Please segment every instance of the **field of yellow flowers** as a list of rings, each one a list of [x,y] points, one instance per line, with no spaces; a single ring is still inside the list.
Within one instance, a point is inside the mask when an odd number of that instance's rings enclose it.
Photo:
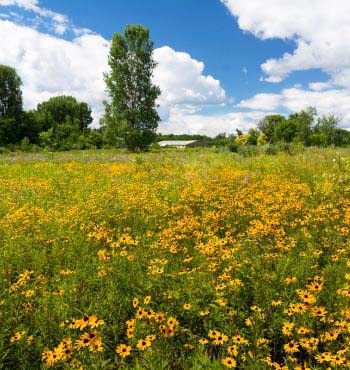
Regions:
[[[233,153],[218,153],[210,150],[180,151],[130,155],[111,151],[57,154],[31,154],[0,158],[0,369],[200,369],[350,369],[350,151],[330,149],[311,149],[292,156],[284,155],[243,158]]]

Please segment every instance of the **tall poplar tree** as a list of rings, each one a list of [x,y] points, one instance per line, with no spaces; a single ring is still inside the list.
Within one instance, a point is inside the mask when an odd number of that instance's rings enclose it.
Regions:
[[[105,102],[106,109],[103,121],[106,127],[107,132],[109,131],[116,137],[123,138],[127,146],[130,150],[145,150],[154,139],[158,125],[160,119],[157,110],[156,100],[161,93],[159,87],[152,83],[152,76],[156,63],[153,58],[153,43],[149,38],[149,30],[141,25],[128,25],[125,29],[123,35],[115,32],[110,50],[108,62],[110,67],[110,72],[104,75],[107,91],[110,97],[110,102]]]
[[[9,66],[5,65],[0,65],[0,118],[12,118],[17,119],[21,115],[23,111],[22,102],[22,94],[21,87],[22,83],[21,79],[17,74],[15,69]]]
[[[20,129],[23,113],[23,106],[21,86],[22,82],[15,69],[6,65],[0,65],[0,146],[6,145],[19,141]]]

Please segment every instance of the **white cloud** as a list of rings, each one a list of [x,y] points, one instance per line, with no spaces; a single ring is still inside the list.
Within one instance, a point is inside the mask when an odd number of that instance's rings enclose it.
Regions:
[[[331,88],[333,86],[332,83],[328,82],[310,82],[308,85],[311,90],[316,91],[322,91]]]
[[[6,64],[15,67],[23,81],[23,91],[25,108],[34,108],[40,102],[56,95],[72,95],[92,106],[96,124],[103,111],[102,101],[107,98],[102,74],[108,70],[107,58],[111,42],[98,35],[90,34],[84,34],[70,41],[55,36],[42,33],[34,29],[5,20],[0,20],[0,40],[7,40],[0,43],[0,64]],[[159,100],[161,117],[166,121],[169,117],[172,109],[172,119],[177,112],[182,117],[193,114],[205,105],[220,104],[228,101],[219,81],[203,74],[204,64],[192,58],[189,54],[175,51],[169,47],[163,47],[154,50],[154,57],[158,64],[154,76],[154,81],[160,86],[162,93]]]
[[[34,12],[40,18],[36,20],[37,24],[41,18],[47,18],[51,20],[54,32],[59,35],[61,35],[65,33],[69,27],[70,23],[68,17],[62,14],[48,10],[39,6],[39,0],[0,0],[0,6],[15,6],[23,9],[27,11]]]
[[[16,6],[21,7],[27,10],[31,10],[35,11],[38,7],[38,0],[0,0],[0,6]]]
[[[338,0],[334,1],[326,0],[263,0],[221,0],[237,19],[240,28],[253,34],[257,37],[263,39],[277,38],[294,40],[296,44],[295,50],[291,53],[285,53],[282,57],[269,59],[262,65],[262,69],[266,76],[266,80],[272,82],[279,82],[286,78],[292,71],[305,70],[316,68],[320,68],[331,76],[331,82],[339,86],[348,87],[350,83],[350,0]]]
[[[252,98],[247,100],[242,100],[239,104],[235,105],[239,108],[247,108],[257,110],[267,110],[276,109],[280,104],[280,102],[281,98],[279,94],[263,93],[261,93],[256,95]]]
[[[163,133],[168,133],[179,134],[183,133],[192,134],[200,134],[210,136],[214,136],[220,133],[235,134],[237,128],[245,132],[252,128],[256,128],[257,123],[268,113],[260,111],[242,112],[235,112],[229,113],[208,115],[196,114],[188,114],[181,109],[175,107],[171,107],[168,121],[160,124],[159,127],[159,131]]]
[[[192,112],[204,105],[220,104],[225,103],[227,99],[225,92],[221,86],[219,81],[210,76],[203,75],[204,68],[204,64],[192,58],[189,54],[182,52],[178,52],[167,46],[154,50],[154,58],[158,65],[154,72],[154,82],[161,87],[162,93],[159,100],[160,108],[160,113],[163,119],[167,119],[171,107],[175,106],[181,106],[183,110],[188,111],[189,108]]]
[[[26,108],[34,108],[40,102],[56,95],[72,95],[90,104],[96,113],[103,111],[102,101],[105,97],[103,77],[103,72],[107,70],[107,55],[109,48],[109,42],[100,36],[96,35],[83,35],[70,42],[50,35],[44,34],[24,26],[17,25],[9,21],[0,21],[0,40],[6,40],[5,44],[0,42],[0,63],[15,67],[23,82],[23,94]]]

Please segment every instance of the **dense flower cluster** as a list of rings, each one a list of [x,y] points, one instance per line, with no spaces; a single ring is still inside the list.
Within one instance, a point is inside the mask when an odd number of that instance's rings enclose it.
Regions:
[[[310,168],[304,156],[256,159],[256,164],[236,159],[231,153],[171,153],[138,157],[125,156],[112,160],[59,160],[0,162],[0,242],[1,246],[0,315],[3,330],[0,335],[1,368],[47,367],[88,369],[93,368],[132,368],[136,366],[160,369],[205,368],[306,369],[350,368],[350,201],[346,159],[341,167],[325,154],[313,153],[320,165]]]

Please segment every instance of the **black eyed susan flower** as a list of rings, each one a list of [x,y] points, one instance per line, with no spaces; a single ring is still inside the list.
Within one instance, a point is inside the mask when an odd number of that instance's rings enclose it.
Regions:
[[[237,364],[235,360],[231,357],[227,357],[223,359],[222,362],[227,368],[235,368]]]
[[[125,357],[130,356],[132,347],[125,344],[122,344],[118,346],[115,351],[121,357]]]

